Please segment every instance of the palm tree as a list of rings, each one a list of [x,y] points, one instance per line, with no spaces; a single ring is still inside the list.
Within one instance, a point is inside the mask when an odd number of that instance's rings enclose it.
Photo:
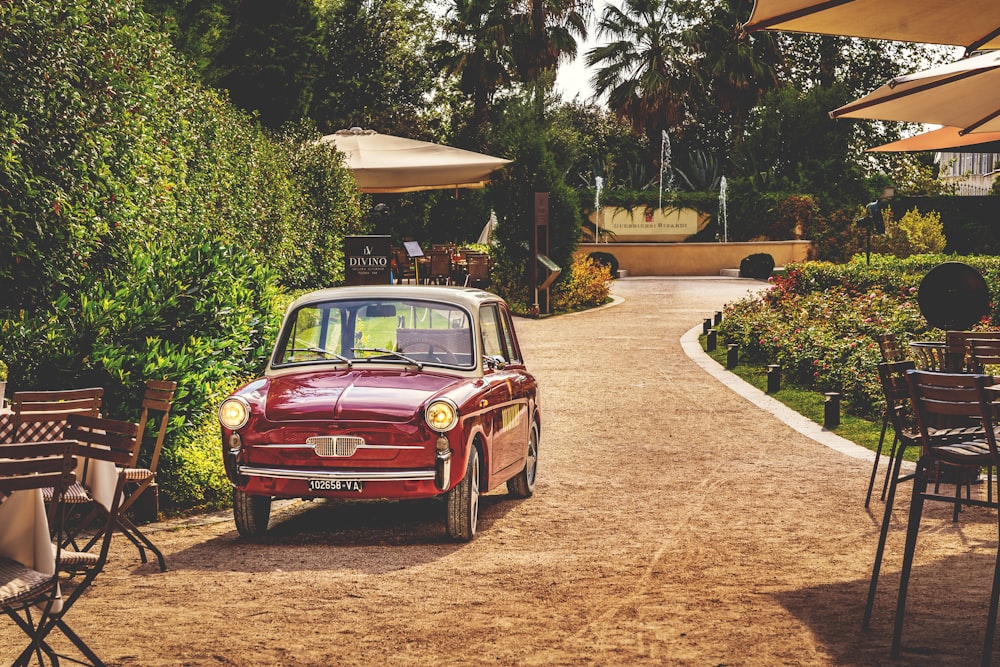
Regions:
[[[519,12],[511,16],[512,34],[514,38],[513,53],[518,79],[524,83],[536,83],[544,72],[553,72],[560,63],[571,61],[576,57],[578,49],[577,38],[586,39],[588,22],[593,11],[593,0],[527,0]]]
[[[483,128],[488,118],[488,109],[497,91],[510,86],[515,76],[510,17],[515,11],[509,0],[453,0],[454,4],[448,10],[443,27],[446,38],[438,41],[433,48],[438,64],[446,74],[458,77],[459,90],[473,99],[473,125],[478,129]]]
[[[684,40],[696,54],[696,68],[703,91],[699,98],[729,115],[730,121],[730,142],[737,147],[742,143],[743,130],[750,111],[757,105],[764,94],[777,88],[779,84],[777,69],[782,55],[771,33],[759,33],[750,37],[738,27],[748,17],[753,4],[750,0],[724,0],[713,5],[704,19],[687,31]]]
[[[586,65],[599,68],[591,80],[597,95],[606,95],[610,110],[629,121],[636,132],[645,133],[652,146],[659,146],[661,130],[680,125],[688,116],[690,92],[695,80],[688,49],[682,39],[683,31],[690,25],[689,12],[693,10],[693,3],[664,0],[625,0],[620,8],[611,4],[606,7],[598,23],[597,36],[610,38],[609,43],[590,50],[586,55]]]

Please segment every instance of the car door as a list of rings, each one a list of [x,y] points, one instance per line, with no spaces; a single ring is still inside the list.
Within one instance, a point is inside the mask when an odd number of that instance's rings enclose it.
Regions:
[[[480,316],[484,354],[491,357],[498,357],[504,360],[503,368],[486,369],[484,379],[489,385],[488,397],[493,437],[491,474],[508,477],[519,469],[524,458],[529,426],[528,404],[522,384],[524,373],[511,331],[508,317],[497,303],[482,306]]]

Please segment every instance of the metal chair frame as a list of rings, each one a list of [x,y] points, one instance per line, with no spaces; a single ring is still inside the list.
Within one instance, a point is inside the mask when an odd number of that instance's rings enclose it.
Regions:
[[[942,495],[927,489],[932,473],[938,464],[961,467],[995,465],[999,461],[994,427],[1000,404],[995,401],[988,388],[997,381],[991,376],[965,373],[941,373],[911,370],[907,375],[923,451],[915,471],[893,631],[891,656],[898,659],[901,652],[903,624],[909,581],[924,500],[969,504],[997,509],[996,503],[979,499],[964,499]],[[995,566],[981,660],[982,666],[990,665],[1000,596],[1000,546]],[[982,428],[975,437],[944,442],[935,438],[933,425],[940,420],[953,418],[978,420]],[[1000,537],[1000,512],[998,512],[998,537]],[[871,616],[868,607],[865,619]]]

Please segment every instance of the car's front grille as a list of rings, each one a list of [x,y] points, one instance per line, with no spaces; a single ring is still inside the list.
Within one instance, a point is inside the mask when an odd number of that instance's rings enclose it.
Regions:
[[[357,449],[364,446],[365,442],[363,438],[354,436],[315,436],[307,439],[307,444],[311,445],[318,456],[329,457],[348,457],[353,456]]]

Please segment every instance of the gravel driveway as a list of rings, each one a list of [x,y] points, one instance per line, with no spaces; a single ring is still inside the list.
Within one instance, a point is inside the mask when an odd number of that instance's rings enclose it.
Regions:
[[[149,532],[165,551],[170,570],[162,574],[119,540],[105,573],[66,619],[110,665],[693,665],[964,665],[977,663],[997,534],[995,515],[973,507],[954,525],[947,508],[928,508],[918,550],[904,638],[907,660],[893,664],[887,656],[909,486],[902,486],[872,630],[858,628],[883,506],[862,507],[870,463],[814,441],[720,383],[685,355],[680,341],[685,332],[761,283],[735,279],[634,279],[615,281],[616,305],[580,314],[517,322],[526,359],[541,382],[543,413],[539,483],[533,499],[508,500],[502,488],[484,498],[478,537],[467,545],[446,540],[440,502],[383,503],[287,502],[273,519],[267,537],[256,541],[238,539],[227,513],[154,524]],[[0,662],[12,660],[9,647],[22,644],[8,623],[0,625]]]

